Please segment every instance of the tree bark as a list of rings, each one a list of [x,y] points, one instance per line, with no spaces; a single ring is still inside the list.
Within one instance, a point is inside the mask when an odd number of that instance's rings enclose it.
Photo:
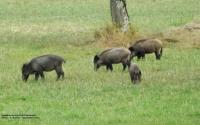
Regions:
[[[112,22],[121,28],[122,32],[127,32],[129,28],[129,18],[126,6],[126,0],[110,0],[110,6],[111,12]]]

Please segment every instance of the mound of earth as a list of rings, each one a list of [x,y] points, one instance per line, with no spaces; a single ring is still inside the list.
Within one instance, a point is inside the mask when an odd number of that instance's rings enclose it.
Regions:
[[[162,40],[164,44],[164,46],[171,45],[170,43],[176,43],[173,45],[177,45],[178,47],[187,48],[199,48],[200,50],[200,21],[198,22],[192,22],[179,27],[174,27],[170,28],[167,30],[157,34],[147,35],[138,33],[137,31],[131,30],[127,33],[123,33],[119,32],[118,31],[115,27],[109,26],[106,27],[101,29],[95,33],[95,40],[97,44],[97,46],[110,47],[122,46],[127,47],[137,41],[141,39],[153,38],[157,38]]]
[[[174,42],[172,43],[176,42],[179,46],[186,47],[191,47],[200,48],[200,22],[192,22],[180,27],[176,27],[172,28],[169,30],[163,32],[158,36],[161,40],[162,39],[167,42]]]

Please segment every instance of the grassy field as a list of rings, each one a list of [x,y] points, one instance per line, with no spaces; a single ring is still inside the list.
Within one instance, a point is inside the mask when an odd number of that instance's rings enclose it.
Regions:
[[[130,125],[134,124],[139,125],[199,125],[200,119],[200,49],[190,48],[181,48],[174,44],[170,44],[164,48],[164,54],[161,61],[156,61],[154,55],[150,55],[143,61],[135,61],[140,67],[143,73],[141,85],[132,85],[127,71],[122,72],[122,65],[114,65],[114,71],[111,73],[102,68],[98,72],[94,72],[93,67],[93,56],[103,48],[94,47],[93,32],[97,29],[110,23],[109,1],[105,0],[66,0],[56,0],[36,0],[32,1],[28,0],[0,0],[0,78],[0,114],[36,114],[40,119],[4,119],[0,118],[0,125],[53,125],[57,124],[76,125]],[[128,7],[131,23],[137,27],[141,33],[147,34],[152,33],[157,33],[168,29],[171,27],[183,25],[194,20],[199,20],[200,12],[200,0],[161,0],[153,2],[153,0],[127,0]],[[21,67],[23,63],[28,61],[33,57],[49,53],[57,54],[62,56],[67,60],[64,65],[65,79],[56,82],[56,76],[55,72],[45,73],[46,80],[35,82],[33,75],[26,84],[21,79]]]

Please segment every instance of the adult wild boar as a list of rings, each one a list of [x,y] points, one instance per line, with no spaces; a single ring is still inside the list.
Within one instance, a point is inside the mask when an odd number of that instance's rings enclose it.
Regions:
[[[24,81],[28,81],[27,80],[30,74],[35,74],[35,80],[39,80],[38,79],[40,75],[42,79],[44,79],[44,75],[43,72],[46,71],[48,72],[49,71],[55,70],[57,74],[57,81],[61,75],[63,79],[64,77],[64,73],[62,67],[62,63],[66,62],[65,61],[62,57],[55,55],[45,55],[37,57],[36,57],[31,60],[30,62],[23,64],[22,69],[22,78]]]
[[[145,58],[145,54],[155,53],[156,59],[159,60],[160,60],[160,59],[162,55],[163,48],[162,43],[160,40],[156,39],[144,39],[140,40],[135,42],[137,43],[135,43],[129,47],[129,51],[130,50],[132,54],[130,55],[132,55],[131,58],[134,58],[132,57],[137,56],[137,57],[139,60],[142,56],[143,60]]]
[[[128,67],[130,76],[132,83],[140,82],[141,80],[141,76],[142,74],[140,68],[135,64],[129,64]]]
[[[105,65],[107,70],[111,70],[112,71],[113,69],[112,64],[115,64],[122,63],[123,67],[123,71],[124,69],[125,71],[126,67],[130,61],[131,52],[127,49],[122,47],[120,48],[113,48],[105,50],[99,54],[97,56],[96,54],[93,61],[94,65],[94,68],[96,72],[100,67],[101,66]]]

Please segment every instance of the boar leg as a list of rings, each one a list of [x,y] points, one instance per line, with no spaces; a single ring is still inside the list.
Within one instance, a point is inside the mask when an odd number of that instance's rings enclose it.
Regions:
[[[111,71],[113,71],[113,67],[111,63],[109,66],[109,67]]]
[[[131,72],[130,75],[131,81],[134,85],[134,73]]]
[[[126,63],[122,63],[123,67],[123,71],[125,71],[127,64]]]
[[[141,52],[141,54],[140,54],[143,60],[144,58],[145,60],[145,52]]]
[[[137,61],[139,61],[141,57],[140,55],[137,55]]]
[[[61,66],[57,66],[55,69],[57,74],[57,80],[61,78],[60,77],[61,75],[63,79],[64,77],[64,73]]]
[[[29,77],[29,75],[23,77],[26,77],[24,78],[23,79],[26,83]]]
[[[157,60],[160,60],[160,55],[158,51],[156,51],[155,54]]]
[[[142,54],[140,53],[138,53],[137,58],[138,62],[142,56]]]
[[[136,82],[135,77],[134,75],[133,78],[131,80],[134,85]]]
[[[106,70],[108,71],[110,69],[109,65],[106,65]]]
[[[142,59],[144,60],[145,59],[145,55],[146,54],[142,55]]]
[[[139,74],[140,73],[137,73],[136,80],[138,83],[140,81]]]
[[[138,79],[138,73],[134,72],[134,84],[136,84]]]
[[[38,81],[39,75],[39,73],[37,71],[35,74],[35,80]]]
[[[64,79],[64,73],[62,69],[61,76],[62,74],[62,79]]]
[[[145,56],[145,52],[144,51],[140,51],[138,53],[137,51],[137,56],[138,62],[142,56],[142,60]]]
[[[107,64],[106,67],[107,71],[110,70],[112,71],[113,69],[112,64]]]
[[[42,71],[40,74],[40,75],[42,79],[44,79],[44,75]]]
[[[142,75],[140,70],[138,77],[139,77],[139,83],[141,80],[141,75]]]
[[[134,83],[134,80],[132,75],[131,78],[131,82]]]

